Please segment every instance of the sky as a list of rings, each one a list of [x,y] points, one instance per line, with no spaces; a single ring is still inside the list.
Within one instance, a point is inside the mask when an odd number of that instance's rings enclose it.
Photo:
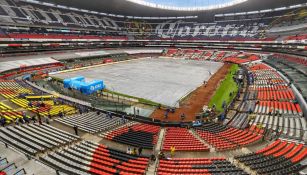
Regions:
[[[204,6],[213,5],[222,4],[227,2],[231,2],[233,0],[145,0],[145,1],[158,4],[170,6],[177,7],[191,7]]]

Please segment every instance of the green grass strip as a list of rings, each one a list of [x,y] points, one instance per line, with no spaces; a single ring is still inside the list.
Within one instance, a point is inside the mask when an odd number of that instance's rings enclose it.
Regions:
[[[224,80],[222,81],[220,85],[216,91],[214,95],[210,100],[209,105],[209,107],[212,107],[215,103],[216,107],[216,110],[220,112],[223,111],[222,105],[225,100],[227,104],[228,105],[238,92],[238,86],[234,80],[233,77],[236,73],[239,68],[240,67],[236,64],[233,64],[230,69]],[[230,94],[230,93],[232,93],[231,97]]]

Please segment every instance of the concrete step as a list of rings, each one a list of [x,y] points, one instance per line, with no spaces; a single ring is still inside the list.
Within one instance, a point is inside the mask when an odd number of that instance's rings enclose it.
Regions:
[[[244,164],[239,162],[238,160],[231,158],[228,160],[233,163],[233,164],[239,168],[240,168],[246,172],[247,173],[251,175],[257,175],[257,172],[253,170],[249,167],[245,165]]]
[[[106,131],[98,132],[97,134],[101,137],[105,138],[105,136],[109,134],[111,132],[119,129],[122,128],[134,125],[136,122],[132,121],[131,121],[127,123],[126,123],[123,125],[116,126],[116,127],[110,130]]]
[[[196,138],[200,141],[205,145],[209,147],[210,148],[210,152],[215,152],[215,148],[213,146],[208,143],[198,135],[195,131],[196,130],[190,129],[189,132]]]
[[[33,175],[31,174],[40,175],[56,175],[56,174],[55,170],[40,162],[36,160],[38,157],[29,160],[25,155],[14,148],[11,147],[7,148],[4,145],[0,144],[0,153],[1,157],[6,158],[7,158],[8,162],[11,163],[15,163],[15,164],[17,167],[17,169],[21,169],[23,168],[26,172],[28,174]]]
[[[165,128],[161,128],[161,129],[159,133],[158,140],[154,150],[154,151],[157,156],[160,151],[161,151],[164,138],[165,132],[166,132]]]
[[[153,154],[157,157],[157,156],[161,150],[162,148],[164,137],[166,130],[165,128],[161,128],[161,129],[158,136],[158,140],[156,146],[155,146]],[[156,159],[156,161],[149,164],[148,169],[146,173],[146,175],[155,175],[156,173],[156,169],[158,165],[158,161],[160,160]]]
[[[156,160],[156,161],[151,163],[150,165],[149,163],[148,169],[146,173],[146,175],[155,175],[156,173],[156,169],[158,164],[158,160]]]

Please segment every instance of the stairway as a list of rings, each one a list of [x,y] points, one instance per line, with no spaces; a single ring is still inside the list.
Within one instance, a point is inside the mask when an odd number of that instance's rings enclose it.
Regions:
[[[154,150],[154,153],[157,155],[161,150],[163,142],[163,140],[166,130],[165,128],[161,128],[160,132],[159,133],[158,140]]]
[[[101,137],[105,138],[109,133],[119,129],[122,128],[134,125],[135,124],[137,123],[133,121],[130,121],[122,125],[117,126],[112,129],[105,131],[103,131],[99,134],[97,134]]]
[[[253,170],[249,167],[245,165],[242,163],[241,163],[237,160],[233,158],[229,158],[230,163],[231,162],[236,166],[240,168],[246,172],[251,175],[257,175],[257,172]]]
[[[149,164],[148,169],[146,173],[146,175],[155,175],[156,173],[156,168],[158,164],[158,160],[159,161],[157,158],[156,161]]]
[[[155,154],[156,158],[157,156],[161,150],[163,142],[164,137],[166,130],[165,128],[161,128],[161,129],[158,136],[158,140],[153,152],[153,154]],[[156,169],[159,161],[157,158],[156,161],[151,163],[150,165],[149,163],[148,169],[146,173],[146,175],[155,175],[156,173]]]
[[[213,146],[208,143],[198,135],[195,131],[196,130],[190,129],[189,132],[196,138],[200,141],[205,145],[209,147],[210,148],[210,152],[215,152],[215,148]]]

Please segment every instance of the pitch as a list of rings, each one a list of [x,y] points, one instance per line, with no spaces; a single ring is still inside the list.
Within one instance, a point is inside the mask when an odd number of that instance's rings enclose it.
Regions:
[[[108,89],[128,95],[146,99],[169,106],[175,106],[181,98],[192,91],[210,78],[223,64],[218,62],[200,61],[159,58],[144,58],[142,59],[134,60],[101,66],[72,72],[60,73],[54,75],[55,77],[64,78],[68,78],[78,76],[84,76],[89,81],[95,79],[103,80],[107,88]]]

